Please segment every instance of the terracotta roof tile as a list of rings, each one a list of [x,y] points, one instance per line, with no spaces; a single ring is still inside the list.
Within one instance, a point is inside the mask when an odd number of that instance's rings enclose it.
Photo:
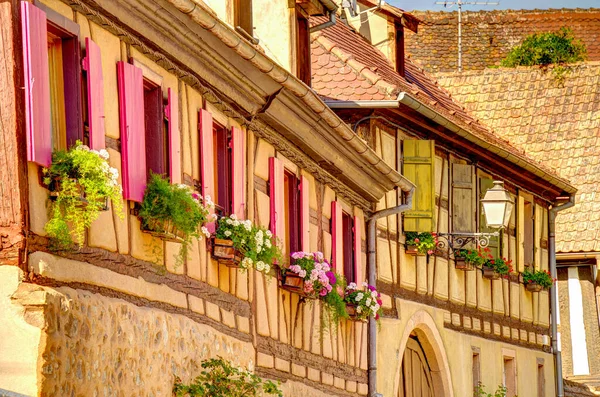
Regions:
[[[578,64],[567,76],[563,87],[559,86],[550,73],[542,73],[538,68],[498,69],[467,72],[460,74],[440,74],[437,79],[456,99],[465,103],[470,111],[490,126],[499,134],[524,149],[534,158],[557,170],[562,176],[569,179],[578,189],[575,207],[558,214],[557,221],[557,250],[561,252],[590,251],[600,251],[600,63]],[[514,96],[521,99],[514,102]]]
[[[463,70],[481,70],[487,67],[499,64],[513,46],[520,43],[529,34],[540,32],[556,31],[565,25],[573,30],[574,36],[582,40],[587,48],[589,61],[600,61],[600,9],[591,9],[510,10],[502,10],[463,12],[462,35],[462,56]],[[418,35],[407,30],[405,35],[406,51],[419,65],[429,72],[452,72],[457,70],[457,12],[448,12],[415,11],[411,13],[421,20]]]

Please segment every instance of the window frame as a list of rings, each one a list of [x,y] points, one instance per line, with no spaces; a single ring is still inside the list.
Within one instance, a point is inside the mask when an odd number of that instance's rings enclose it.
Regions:
[[[300,179],[296,174],[289,170],[284,168],[284,187],[287,191],[284,192],[284,197],[287,197],[285,210],[286,220],[285,224],[287,229],[285,245],[288,254],[302,250],[301,232],[300,227],[301,214],[300,191],[299,187]]]
[[[168,139],[168,135],[165,122],[164,107],[164,101],[162,85],[144,76],[144,123],[145,145],[146,170],[148,180],[151,173],[169,176]],[[152,142],[157,140],[156,144]]]
[[[214,193],[216,197],[212,198],[215,204],[215,212],[221,216],[230,216],[232,209],[232,182],[231,169],[232,165],[231,136],[231,129],[217,122],[213,118],[213,147],[214,187]]]
[[[343,274],[348,282],[357,282],[357,270],[355,267],[355,255],[357,255],[354,249],[355,230],[354,217],[345,211],[342,211],[342,232],[343,270]]]
[[[518,395],[517,364],[515,352],[511,350],[503,349],[502,354],[502,372],[503,386],[507,388],[507,396],[511,396]],[[510,371],[510,373],[506,372]],[[510,383],[508,382],[510,379]]]

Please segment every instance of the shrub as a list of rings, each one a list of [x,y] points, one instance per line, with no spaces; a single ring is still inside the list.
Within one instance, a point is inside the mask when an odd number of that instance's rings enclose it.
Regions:
[[[502,66],[508,67],[541,65],[546,66],[552,64],[564,64],[577,62],[585,60],[586,54],[586,49],[584,44],[580,40],[575,39],[570,28],[563,27],[557,32],[537,33],[527,36],[521,45],[513,48],[509,53],[506,58],[501,61]]]
[[[175,383],[173,389],[173,394],[178,397],[257,397],[271,395],[282,397],[283,395],[277,384],[271,381],[264,381],[258,376],[241,368],[235,367],[229,362],[220,357],[216,358],[204,360],[201,365],[204,370],[188,385],[184,385],[179,378],[175,378]]]

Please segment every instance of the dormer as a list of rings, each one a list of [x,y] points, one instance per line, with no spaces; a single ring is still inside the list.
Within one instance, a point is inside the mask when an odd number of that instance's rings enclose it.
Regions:
[[[380,50],[395,67],[396,71],[403,76],[405,71],[404,63],[405,57],[404,28],[406,28],[416,33],[420,20],[398,8],[388,5],[384,1],[376,0],[343,0],[341,4],[343,8],[343,16],[350,25],[375,47]]]

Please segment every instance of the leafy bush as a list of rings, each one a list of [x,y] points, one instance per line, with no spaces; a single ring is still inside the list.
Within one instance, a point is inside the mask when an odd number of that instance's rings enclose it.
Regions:
[[[156,221],[163,222],[170,222],[182,235],[183,243],[177,261],[182,262],[194,237],[200,237],[200,231],[209,238],[210,234],[202,225],[208,220],[209,209],[214,205],[208,196],[203,199],[199,194],[192,192],[188,186],[183,184],[175,185],[170,183],[168,179],[160,175],[152,174],[146,189],[139,213],[142,224],[142,228],[159,232],[168,232],[164,230],[156,230]]]
[[[114,210],[120,218],[124,218],[121,195],[122,189],[118,182],[118,170],[109,166],[108,161],[109,155],[107,151],[103,149],[99,151],[91,150],[79,140],[74,147],[66,151],[58,151],[53,153],[51,167],[43,170],[44,176],[44,183],[54,190],[55,201],[51,204],[51,217],[45,226],[46,233],[61,247],[65,248],[73,243],[73,238],[80,248],[83,244],[85,230],[98,218],[100,212],[104,209],[106,199],[111,199]],[[72,224],[72,231],[68,226]]]
[[[234,246],[244,257],[240,266],[243,269],[253,268],[268,275],[274,263],[281,258],[281,252],[276,239],[268,229],[251,224],[251,220],[238,220],[235,214],[230,215],[232,216],[219,218],[218,225],[215,235],[220,239],[231,240]]]
[[[201,365],[203,370],[199,376],[197,376],[191,384],[187,385],[182,384],[180,379],[176,377],[173,389],[173,394],[178,397],[257,397],[271,395],[282,397],[283,395],[277,384],[271,381],[264,381],[258,376],[248,371],[235,367],[229,362],[220,357],[203,361]]]
[[[419,253],[432,255],[437,244],[437,238],[435,233],[424,232],[420,233],[416,232],[406,232],[406,244],[410,246],[416,246]]]
[[[531,271],[527,268],[522,274],[524,284],[536,283],[544,288],[549,288],[553,285],[554,281],[550,273],[546,270],[535,270]]]
[[[586,46],[579,40],[574,38],[573,34],[571,29],[563,27],[557,32],[537,33],[527,36],[521,45],[513,48],[502,62],[502,66],[510,67],[539,65],[546,66],[552,64],[558,64],[558,65],[577,62],[585,60],[586,56]]]
[[[474,397],[507,397],[507,389],[504,385],[499,385],[494,394],[486,392],[484,387],[480,382],[479,385],[475,388],[474,393]],[[514,396],[509,396],[512,397]]]

